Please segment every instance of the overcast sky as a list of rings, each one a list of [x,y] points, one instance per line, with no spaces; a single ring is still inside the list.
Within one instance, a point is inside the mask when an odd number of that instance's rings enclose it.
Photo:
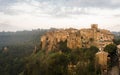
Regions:
[[[120,0],[0,0],[0,31],[9,31],[24,30],[28,30],[40,28],[47,28],[47,29],[52,27],[57,28],[69,28],[71,27],[79,29],[83,28],[87,28],[90,27],[91,24],[99,24],[99,27],[103,29],[107,29],[113,31],[120,31]]]

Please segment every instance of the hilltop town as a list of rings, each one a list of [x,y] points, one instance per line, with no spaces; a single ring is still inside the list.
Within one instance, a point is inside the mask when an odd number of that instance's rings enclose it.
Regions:
[[[71,48],[69,49],[84,48],[84,47],[89,48],[91,46],[95,46],[101,49],[102,49],[107,45],[113,43],[114,35],[108,30],[103,29],[99,29],[97,24],[93,24],[92,23],[91,28],[85,29],[86,28],[82,29],[79,29],[81,30],[71,28],[67,29],[60,29],[52,31],[51,31],[47,33],[41,37],[41,46],[43,50],[44,50],[44,49],[49,51],[51,50],[55,50],[57,47],[59,42],[62,42],[60,41],[65,42],[66,40],[67,44],[67,47]]]

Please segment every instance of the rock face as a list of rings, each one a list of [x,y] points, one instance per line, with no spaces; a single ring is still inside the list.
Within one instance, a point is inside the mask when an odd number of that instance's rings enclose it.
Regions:
[[[96,60],[96,66],[95,64],[96,68],[97,71],[98,66],[101,70],[102,75],[107,75],[103,73],[107,73],[108,65],[107,67],[108,63],[107,65],[108,59],[108,53],[103,51],[99,51],[101,52],[97,52],[95,56]]]
[[[79,30],[71,28],[67,29],[62,29],[51,31],[42,36],[40,42],[41,40],[41,48],[46,50],[50,50],[48,51],[56,49],[59,42],[61,41],[65,42],[63,41],[67,41],[67,47],[69,47],[71,49],[86,47],[88,48],[92,45],[97,46],[99,48],[104,47],[108,44],[113,43],[113,41],[112,41],[114,38],[113,34],[110,31],[102,29],[99,29],[97,24],[93,24],[92,23],[91,28],[85,29],[81,29]]]

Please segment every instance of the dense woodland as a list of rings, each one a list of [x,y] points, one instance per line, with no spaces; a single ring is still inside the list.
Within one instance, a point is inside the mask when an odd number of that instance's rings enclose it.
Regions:
[[[100,73],[99,69],[95,70],[95,67],[93,67],[95,63],[95,59],[94,56],[95,54],[98,50],[99,49],[93,46],[92,46],[89,48],[84,48],[72,50],[68,48],[67,49],[66,42],[62,42],[61,41],[59,49],[62,51],[55,51],[47,53],[46,54],[45,50],[40,50],[39,46],[40,44],[40,39],[41,35],[42,35],[48,31],[53,30],[55,29],[53,28],[51,29],[39,29],[30,31],[26,31],[8,32],[0,32],[0,75],[96,75]],[[116,45],[120,44],[120,32],[112,32],[115,34],[115,38],[114,41]],[[35,47],[36,45],[37,47],[38,52],[36,53],[33,52]],[[74,66],[70,67],[67,66],[70,65],[77,65],[75,69]],[[7,46],[7,50],[3,49]]]
[[[24,68],[25,61],[25,57],[26,57],[32,54],[33,51],[35,46],[38,46],[40,42],[40,36],[44,34],[44,33],[48,31],[47,29],[38,29],[36,30],[29,31],[25,31],[9,32],[0,32],[0,74],[3,75],[19,75],[19,74]],[[6,52],[4,49],[4,47],[7,47],[8,49]]]

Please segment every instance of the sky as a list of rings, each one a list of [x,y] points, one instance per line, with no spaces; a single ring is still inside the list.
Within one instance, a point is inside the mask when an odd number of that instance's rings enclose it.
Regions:
[[[107,29],[111,31],[120,31],[120,0],[0,0],[0,31],[12,31],[23,30],[27,30],[38,29],[38,28],[42,29],[57,28],[75,28],[79,29],[84,28],[88,28],[92,25],[90,24],[98,24],[100,29]]]

